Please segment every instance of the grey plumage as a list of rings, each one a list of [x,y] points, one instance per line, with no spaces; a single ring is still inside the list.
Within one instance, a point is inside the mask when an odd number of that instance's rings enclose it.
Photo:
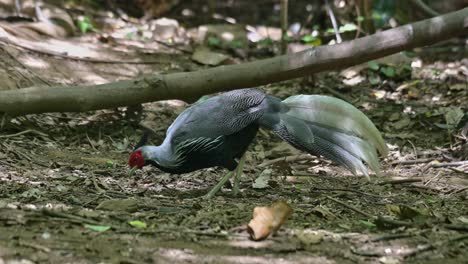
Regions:
[[[208,167],[219,166],[234,170],[237,165],[236,159],[240,158],[245,152],[257,133],[259,127],[263,127],[271,130],[284,140],[299,149],[315,155],[321,155],[347,168],[355,175],[358,170],[368,177],[368,172],[363,162],[367,163],[376,174],[380,174],[379,160],[376,149],[383,155],[387,155],[387,148],[379,132],[372,122],[360,111],[353,106],[341,100],[329,96],[306,95],[292,96],[283,101],[275,97],[267,95],[260,89],[250,88],[237,90],[218,95],[196,104],[183,111],[168,129],[166,138],[160,146],[144,146],[138,149],[142,151],[145,160],[165,171],[173,173],[182,173]]]

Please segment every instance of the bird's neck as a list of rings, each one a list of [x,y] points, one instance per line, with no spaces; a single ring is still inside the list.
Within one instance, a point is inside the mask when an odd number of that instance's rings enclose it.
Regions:
[[[152,161],[157,164],[152,164],[160,168],[170,167],[173,162],[172,159],[173,156],[171,150],[164,144],[163,144],[159,146],[144,146],[143,148],[146,155],[145,159],[149,161]]]
[[[157,161],[163,160],[166,156],[167,155],[167,151],[165,147],[162,145],[158,146],[144,146],[144,152],[146,152],[146,159],[149,159]]]

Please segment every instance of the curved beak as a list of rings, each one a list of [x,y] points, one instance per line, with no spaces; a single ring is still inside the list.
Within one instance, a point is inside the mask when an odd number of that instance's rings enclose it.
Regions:
[[[138,168],[138,166],[135,166],[131,168],[128,173],[129,176],[132,176]]]

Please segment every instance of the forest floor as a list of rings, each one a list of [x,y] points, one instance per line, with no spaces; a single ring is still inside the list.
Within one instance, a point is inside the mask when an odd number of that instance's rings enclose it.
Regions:
[[[434,47],[417,50],[409,60],[413,67],[409,75],[372,70],[375,65],[367,64],[341,71],[318,74],[311,77],[261,87],[269,93],[282,98],[295,94],[326,94],[341,97],[365,112],[382,132],[391,152],[382,163],[384,173],[382,177],[373,176],[370,182],[322,159],[303,155],[267,131],[261,131],[248,152],[241,182],[241,193],[237,196],[231,195],[229,183],[211,201],[202,198],[226,171],[214,168],[181,175],[171,175],[149,167],[128,176],[127,158],[143,133],[143,127],[151,127],[156,133],[150,143],[157,144],[163,140],[166,128],[188,104],[176,100],[144,104],[142,110],[137,107],[79,113],[50,113],[9,118],[0,131],[0,263],[317,263],[468,263],[468,147],[464,122],[457,117],[468,112],[468,64],[466,47],[456,41]],[[129,54],[157,61],[161,64],[115,64],[101,61],[66,59],[66,55],[52,56],[46,49],[53,50],[53,46],[33,46],[25,41],[0,45],[0,68],[21,87],[39,83],[97,83],[135,76],[142,73],[194,70],[202,67],[190,60],[190,55],[159,46],[158,53]],[[276,201],[286,201],[294,212],[275,235],[258,242],[250,240],[246,228],[255,207],[268,205]],[[68,43],[86,49],[98,49],[83,36]],[[96,56],[108,56],[102,60],[123,59],[116,53],[95,51]],[[378,66],[399,68],[398,62],[380,61]],[[132,43],[126,43],[127,52],[133,48]],[[255,181],[260,174],[263,181]]]

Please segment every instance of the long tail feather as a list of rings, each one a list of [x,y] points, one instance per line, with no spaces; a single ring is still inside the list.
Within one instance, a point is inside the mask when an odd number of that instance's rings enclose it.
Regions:
[[[332,128],[343,131],[362,138],[368,141],[379,151],[382,156],[386,156],[388,152],[386,145],[379,131],[368,117],[363,113],[352,105],[342,100],[333,97],[317,95],[296,95],[281,101],[290,108],[287,114],[303,120],[312,122],[322,126]]]
[[[299,95],[290,97],[280,103],[284,106],[277,116],[279,122],[271,128],[280,137],[297,148],[315,155],[321,155],[347,168],[354,174],[359,170],[369,179],[369,174],[364,162],[378,175],[380,175],[380,166],[377,149],[383,156],[387,155],[388,150],[380,133],[372,122],[359,110],[347,102],[332,97],[315,95]],[[271,105],[277,105],[276,99],[271,99]]]
[[[378,176],[380,173],[380,168],[379,163],[375,149],[368,143],[357,137],[349,135],[339,131],[328,128],[325,128],[311,122],[301,120],[295,117],[285,114],[280,114],[281,125],[272,131],[292,145],[297,148],[317,156],[320,155],[335,162],[351,171],[354,175],[357,171],[361,171],[369,180],[369,174],[367,169],[361,161],[365,161]],[[297,124],[302,122],[303,126],[308,126],[310,132],[303,130],[290,130],[291,124]],[[305,141],[309,138],[313,138],[313,140]]]

